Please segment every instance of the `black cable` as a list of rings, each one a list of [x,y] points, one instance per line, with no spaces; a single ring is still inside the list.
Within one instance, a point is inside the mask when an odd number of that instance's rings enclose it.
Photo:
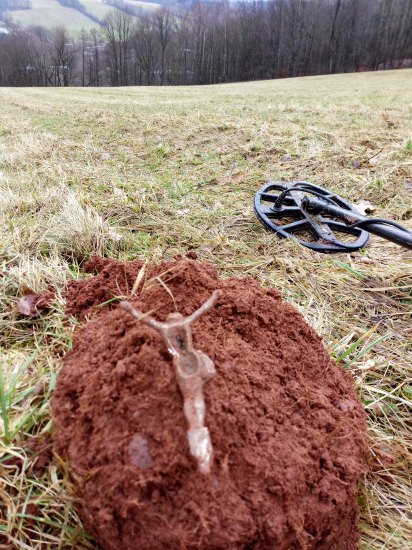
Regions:
[[[340,205],[330,197],[323,195],[317,191],[311,189],[306,187],[296,187],[288,188],[281,192],[277,198],[274,204],[274,209],[280,209],[285,198],[290,192],[295,191],[299,191],[308,193],[317,197],[336,206]],[[348,228],[362,228],[372,224],[382,224],[392,226],[408,234],[412,234],[412,231],[411,231],[400,224],[394,221],[381,218],[369,218],[357,222],[353,224],[347,225]],[[348,211],[348,216],[350,216],[350,211]]]
[[[407,233],[412,234],[412,232],[408,229],[394,221],[380,218],[369,218],[347,226],[347,227],[352,228],[361,227],[366,226],[372,224],[384,224],[388,225],[393,226]]]
[[[303,187],[290,187],[281,192],[277,198],[274,204],[274,208],[278,209],[281,208],[283,202],[287,194],[293,191],[299,191],[306,192],[333,204],[339,206],[334,200],[314,190]]]

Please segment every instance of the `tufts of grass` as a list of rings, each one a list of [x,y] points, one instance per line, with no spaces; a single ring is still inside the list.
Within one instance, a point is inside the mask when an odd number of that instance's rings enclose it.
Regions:
[[[1,235],[4,243],[8,244],[7,251],[9,256],[28,254],[33,258],[39,253],[44,255],[52,253],[65,257],[82,258],[91,254],[101,254],[108,248],[109,244],[116,246],[121,240],[121,235],[112,229],[107,221],[92,208],[86,205],[82,205],[76,193],[66,186],[58,186],[51,188],[38,185],[28,193],[26,189],[20,186],[13,188],[10,184],[0,185],[0,191],[3,199],[0,208],[0,214],[6,222],[2,227]]]
[[[256,277],[262,285],[280,289],[322,336],[333,357],[353,376],[369,419],[371,460],[359,497],[362,510],[362,549],[402,549],[410,547],[412,525],[410,408],[412,399],[411,285],[412,267],[410,252],[374,237],[366,251],[330,257],[312,252],[293,241],[279,241],[256,221],[252,208],[253,193],[268,179],[304,179],[329,188],[354,203],[364,198],[376,206],[376,216],[396,219],[411,228],[412,195],[406,182],[412,181],[412,162],[406,137],[410,134],[412,94],[409,70],[393,72],[330,76],[205,87],[116,89],[0,89],[0,255],[1,263],[0,294],[0,424],[3,437],[0,449],[1,485],[0,542],[15,548],[96,548],[73,509],[73,492],[64,466],[56,456],[42,472],[37,472],[30,443],[51,436],[49,400],[64,353],[70,349],[76,321],[64,317],[64,289],[68,282],[82,275],[82,262],[93,253],[129,260],[139,258],[157,262],[195,250],[201,260],[215,261],[222,275]],[[16,313],[16,300],[28,290],[39,292],[52,286],[57,290],[50,312],[29,320]]]

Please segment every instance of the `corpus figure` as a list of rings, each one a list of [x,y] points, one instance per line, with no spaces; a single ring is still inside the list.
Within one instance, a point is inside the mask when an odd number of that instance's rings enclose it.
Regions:
[[[204,426],[205,414],[205,404],[203,392],[204,382],[212,378],[216,372],[212,360],[203,352],[193,348],[191,325],[203,314],[210,310],[223,292],[217,289],[206,302],[187,318],[179,313],[172,313],[167,316],[166,322],[160,322],[151,317],[137,310],[127,301],[120,302],[119,307],[150,327],[158,331],[162,336],[169,352],[172,355],[177,381],[184,400],[184,413],[189,424],[188,437],[190,453],[197,459],[200,472],[206,474],[210,473],[212,461],[212,446],[208,429]]]

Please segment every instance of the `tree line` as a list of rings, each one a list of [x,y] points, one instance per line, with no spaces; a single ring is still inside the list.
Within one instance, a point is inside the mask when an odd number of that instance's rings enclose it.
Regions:
[[[194,2],[190,8],[169,10],[164,7],[146,15],[136,16],[119,8],[109,13],[98,28],[72,37],[64,27],[48,30],[38,26],[26,30],[10,24],[0,33],[0,86],[103,86],[203,84],[392,68],[412,65],[412,0],[269,0],[230,4],[225,0],[211,3]]]

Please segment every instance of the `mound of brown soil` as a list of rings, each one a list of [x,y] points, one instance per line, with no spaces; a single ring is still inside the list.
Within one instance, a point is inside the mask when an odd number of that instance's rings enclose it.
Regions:
[[[194,345],[212,358],[218,374],[205,385],[206,419],[214,450],[214,461],[211,475],[201,475],[189,451],[182,402],[171,359],[158,333],[119,309],[113,301],[103,307],[95,307],[117,295],[130,293],[142,264],[95,259],[87,268],[99,272],[95,277],[72,284],[66,297],[69,314],[95,316],[77,332],[72,351],[66,356],[53,401],[56,451],[68,460],[80,498],[79,511],[87,527],[104,549],[232,549],[356,549],[358,537],[357,483],[365,464],[365,417],[349,376],[330,360],[321,340],[292,306],[282,302],[277,291],[262,289],[253,279],[219,279],[213,266],[184,259],[147,268],[132,304],[162,321],[173,310],[188,316],[218,288],[224,291],[214,308],[193,324]]]

